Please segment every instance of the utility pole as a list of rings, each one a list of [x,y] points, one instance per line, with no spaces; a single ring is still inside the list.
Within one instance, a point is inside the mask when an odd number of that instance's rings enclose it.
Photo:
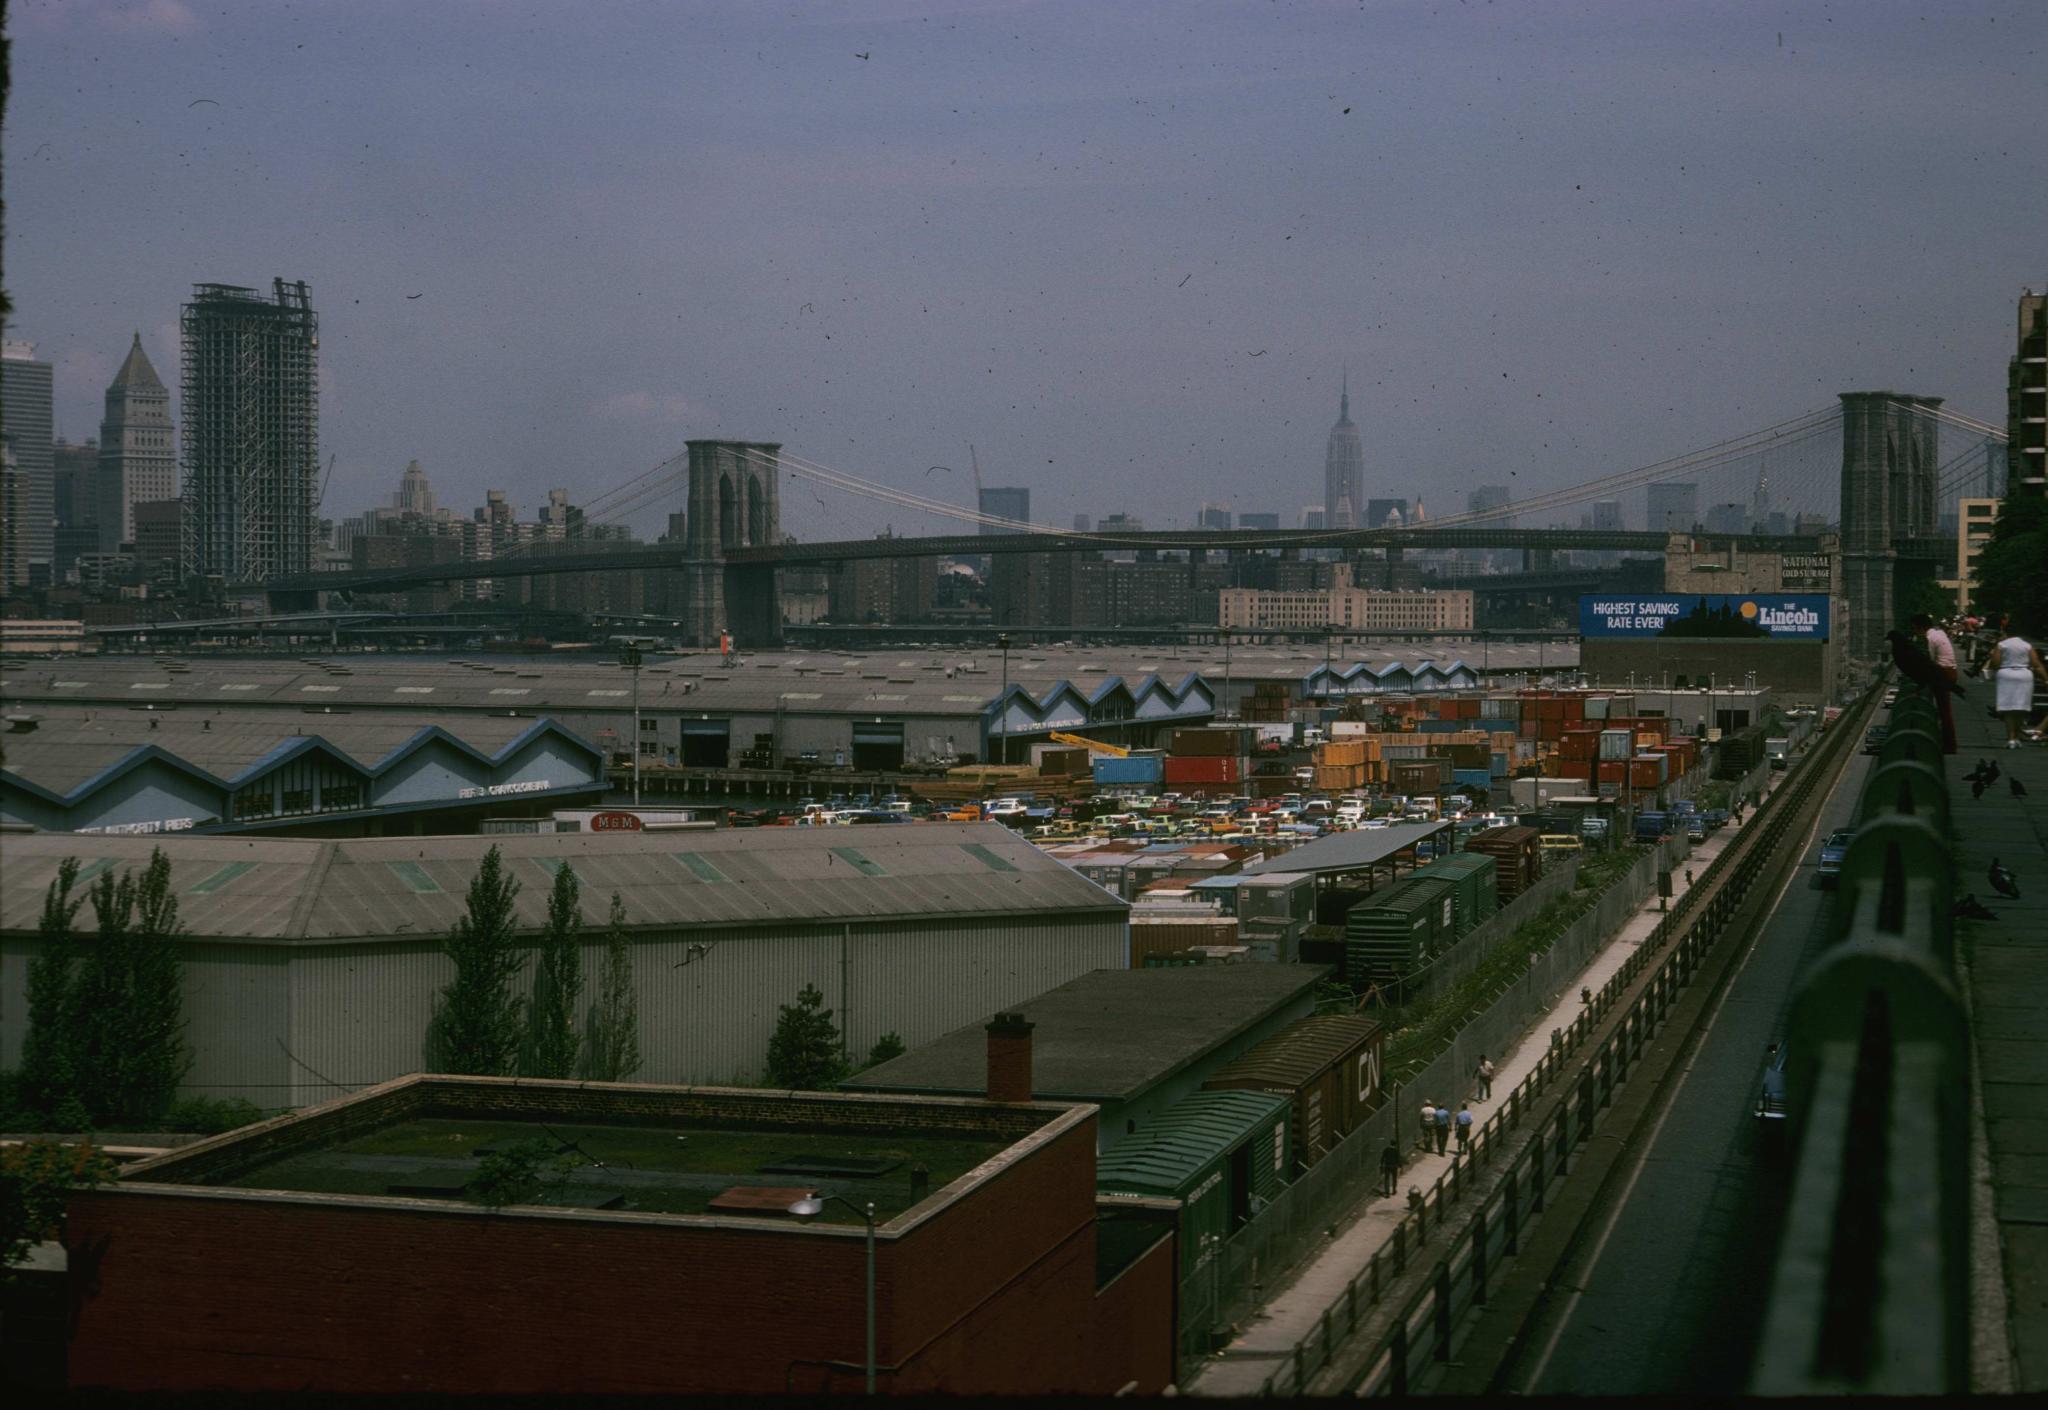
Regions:
[[[622,652],[621,665],[632,673],[632,794],[634,807],[638,807],[641,801],[641,728],[639,698],[639,676],[642,663],[642,654],[638,645],[629,641]]]
[[[1008,633],[999,633],[997,640],[1002,660],[1001,710],[998,718],[999,764],[1007,764],[1007,733],[1006,726],[1007,708],[1008,668],[1007,664],[1010,641]]]

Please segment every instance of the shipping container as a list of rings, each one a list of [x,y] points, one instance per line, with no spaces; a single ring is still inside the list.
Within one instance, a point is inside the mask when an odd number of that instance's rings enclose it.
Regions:
[[[1101,1194],[1173,1198],[1182,1201],[1179,1238],[1182,1279],[1191,1276],[1220,1254],[1220,1245],[1279,1192],[1290,1166],[1290,1100],[1285,1095],[1236,1090],[1193,1093],[1167,1110],[1146,1127],[1106,1148],[1097,1160],[1096,1185]]]
[[[1600,731],[1597,757],[1604,762],[1626,759],[1632,751],[1632,736],[1629,730],[1611,728]]]
[[[1163,756],[1156,752],[1132,753],[1129,757],[1097,756],[1092,760],[1093,780],[1100,786],[1157,785],[1163,779]]]
[[[1205,1090],[1249,1090],[1284,1096],[1292,1102],[1292,1170],[1306,1169],[1352,1132],[1379,1104],[1383,1095],[1384,1030],[1375,1020],[1351,1015],[1321,1015],[1302,1018],[1232,1061],[1204,1082]]]
[[[1235,784],[1240,776],[1239,760],[1233,755],[1172,755],[1164,761],[1163,782],[1170,786],[1190,785],[1216,787]]]
[[[1461,938],[1494,913],[1498,906],[1497,861],[1491,854],[1467,850],[1437,859],[1418,869],[1414,876],[1447,881],[1453,886],[1455,937]]]
[[[1237,757],[1245,752],[1245,737],[1242,731],[1212,728],[1180,728],[1172,736],[1171,753],[1178,756]]]
[[[1477,834],[1466,843],[1466,850],[1491,855],[1497,863],[1496,882],[1498,901],[1503,905],[1531,885],[1541,876],[1541,867],[1537,830],[1529,827],[1500,827]]]
[[[1439,796],[1450,783],[1451,763],[1445,759],[1422,759],[1392,762],[1388,765],[1387,774],[1390,788],[1397,793],[1412,796]]]
[[[1199,946],[1236,945],[1239,940],[1236,920],[1218,916],[1205,918],[1176,918],[1168,920],[1150,920],[1133,918],[1130,927],[1131,968],[1143,968],[1152,955],[1185,951]]]

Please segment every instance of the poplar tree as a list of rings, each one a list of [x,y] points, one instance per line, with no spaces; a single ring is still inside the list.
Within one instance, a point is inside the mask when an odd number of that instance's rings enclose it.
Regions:
[[[523,1001],[511,988],[524,961],[515,941],[517,881],[505,873],[499,847],[489,848],[467,892],[467,909],[449,933],[443,949],[455,965],[455,977],[441,990],[429,1042],[439,1067],[448,1073],[509,1077],[515,1070],[521,1046]]]
[[[625,925],[626,914],[622,899],[616,891],[611,898],[604,961],[599,978],[597,999],[590,1016],[584,1064],[585,1075],[594,1081],[624,1081],[640,1068],[641,1059],[637,1038],[637,1002]]]
[[[86,1115],[78,1100],[71,1056],[71,991],[78,946],[73,928],[75,917],[86,897],[72,894],[80,866],[76,857],[61,860],[56,878],[47,889],[38,929],[38,946],[26,972],[26,1020],[17,1085],[17,1101],[24,1114],[64,1131],[86,1125]]]
[[[573,1077],[580,1043],[577,1021],[577,1003],[582,991],[580,883],[572,868],[566,863],[556,872],[549,900],[547,926],[538,952],[522,1074],[550,1078]]]
[[[131,871],[103,873],[89,893],[98,928],[69,996],[70,1063],[80,1101],[93,1121],[147,1123],[163,1116],[190,1063],[184,1042],[176,896],[171,892],[169,859],[157,848],[139,880]]]

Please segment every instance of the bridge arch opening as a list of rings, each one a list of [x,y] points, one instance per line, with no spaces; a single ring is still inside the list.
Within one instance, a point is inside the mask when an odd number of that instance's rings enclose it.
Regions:
[[[730,476],[720,475],[718,485],[718,546],[722,550],[735,546],[737,530],[737,510],[736,497]]]
[[[747,481],[747,545],[757,546],[766,544],[771,536],[767,522],[765,500],[760,480],[757,476],[749,475]]]

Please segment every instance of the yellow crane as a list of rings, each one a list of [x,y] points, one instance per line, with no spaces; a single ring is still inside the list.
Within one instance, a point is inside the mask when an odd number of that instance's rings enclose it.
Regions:
[[[1130,750],[1123,747],[1065,732],[1054,731],[1049,733],[1048,737],[1052,742],[1082,748],[1120,758],[1129,756]]]

